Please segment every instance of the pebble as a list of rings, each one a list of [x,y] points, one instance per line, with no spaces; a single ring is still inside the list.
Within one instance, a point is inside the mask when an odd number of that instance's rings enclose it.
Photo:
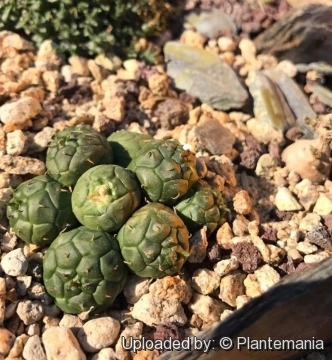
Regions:
[[[30,336],[38,335],[39,337],[40,333],[40,327],[38,323],[36,323],[26,326],[26,333]]]
[[[257,278],[255,274],[248,274],[244,281],[245,290],[245,294],[250,297],[253,298],[261,295],[263,292],[261,289],[260,285],[257,280]]]
[[[302,256],[296,248],[291,248],[287,250],[287,255],[292,259],[295,264],[297,264],[303,261],[303,257]]]
[[[238,270],[235,270],[221,278],[219,298],[230,306],[235,307],[236,305],[236,298],[241,295],[244,295],[245,291],[244,284],[244,280],[246,277],[246,275]]]
[[[155,349],[153,350],[140,350],[134,355],[133,360],[154,360],[158,357],[159,353],[157,349],[156,351]]]
[[[24,127],[28,122],[41,112],[42,108],[38,100],[32,97],[25,97],[12,102],[6,103],[0,107],[0,119],[2,123],[7,124],[20,126]]]
[[[267,264],[266,264],[254,271],[254,273],[259,284],[261,289],[263,292],[267,290],[272,286],[277,283],[280,279],[280,275],[279,274],[274,268]]]
[[[10,303],[6,306],[5,311],[5,320],[9,319],[15,315],[16,313],[17,305],[19,304],[15,303]]]
[[[206,42],[206,38],[204,35],[200,34],[193,30],[189,29],[187,30],[186,30],[182,33],[180,38],[180,42],[184,44],[194,46],[199,48],[203,48],[204,43]]]
[[[115,55],[110,55],[100,54],[95,57],[95,59],[96,63],[101,66],[108,70],[113,71],[117,70],[117,69],[121,68],[122,62],[122,61],[119,57]]]
[[[251,297],[250,297],[246,295],[239,295],[238,297],[237,295],[236,302],[236,309],[240,309],[241,308],[247,303],[251,300]]]
[[[33,143],[31,144],[30,151],[39,152],[41,152],[47,148],[51,140],[55,133],[55,129],[50,127],[46,126],[39,132],[33,137]]]
[[[314,207],[313,212],[319,215],[327,215],[332,213],[332,194],[324,193],[321,192]]]
[[[17,276],[24,275],[28,268],[28,262],[26,258],[23,253],[22,249],[18,247],[18,249],[13,250],[8,253],[2,258],[1,262],[1,266],[4,272],[8,275],[13,276]]]
[[[220,284],[220,277],[213,271],[207,269],[201,268],[203,269],[198,269],[193,273],[192,280],[192,288],[201,294],[206,295],[213,293],[219,286]]]
[[[128,59],[123,62],[123,65],[124,69],[122,69],[120,68],[117,73],[118,77],[124,80],[137,80],[137,71],[139,67],[139,62],[135,59]]]
[[[189,239],[190,251],[189,249],[190,254],[187,260],[190,263],[201,263],[204,259],[206,256],[207,248],[208,244],[206,232],[208,227],[204,226],[200,231],[195,232],[191,238]]]
[[[46,353],[47,359],[58,360],[86,360],[86,356],[82,350],[77,340],[69,328],[56,326],[48,329],[43,333],[42,338],[43,343]]]
[[[57,71],[52,70],[48,70],[48,71],[43,72],[42,77],[44,84],[45,88],[49,91],[54,94],[59,90],[60,84],[60,73]]]
[[[24,134],[22,130],[15,130],[15,131],[8,133],[7,132],[6,145],[6,153],[9,155],[13,155],[13,156],[22,154],[25,148],[27,139],[26,135]]]
[[[282,71],[288,76],[291,78],[294,78],[297,74],[297,68],[294,63],[288,60],[281,60],[276,67],[277,70],[281,70]]]
[[[216,240],[220,248],[228,250],[229,249],[231,249],[232,241],[233,237],[234,239],[234,234],[230,225],[228,222],[226,222],[217,230],[216,239]]]
[[[247,127],[251,135],[252,135],[260,142],[266,145],[270,143],[274,143],[274,142],[280,145],[284,144],[284,138],[282,133],[274,128],[270,123],[266,123],[261,120],[254,118],[252,118],[246,122]]]
[[[317,251],[318,249],[318,247],[317,246],[306,241],[303,241],[298,243],[296,249],[301,253],[306,255],[311,254]]]
[[[272,178],[274,174],[274,170],[275,170],[278,163],[276,159],[269,154],[268,153],[260,156],[257,162],[255,172],[257,176],[265,178]]]
[[[112,317],[107,316],[87,321],[79,331],[77,336],[80,343],[83,349],[88,352],[94,353],[113,344],[116,340],[119,334],[120,330],[120,322]]]
[[[143,278],[138,276],[134,274],[131,274],[123,290],[123,293],[126,299],[129,304],[135,304],[141,297],[143,295],[149,292],[149,286],[151,282],[151,279],[147,278]]]
[[[119,358],[117,356],[115,351],[111,348],[106,348],[101,350],[90,359],[93,360],[119,360]]]
[[[229,37],[223,36],[221,37],[219,37],[217,41],[218,46],[222,52],[232,52],[236,49],[236,45],[233,39]]]
[[[188,307],[193,313],[198,315],[204,322],[209,323],[218,321],[220,319],[220,315],[224,310],[228,309],[228,306],[220,300],[215,299],[208,295],[204,295],[194,292]]]
[[[311,263],[317,263],[322,261],[331,256],[328,252],[324,251],[321,252],[316,254],[312,254],[306,255],[304,257],[304,263],[310,264]]]
[[[49,305],[53,303],[53,299],[47,293],[44,286],[42,285],[38,282],[32,282],[32,283],[28,290],[28,295],[30,299],[37,300],[41,301],[44,305]]]
[[[161,96],[166,96],[168,92],[169,84],[169,79],[166,73],[161,74],[159,73],[154,73],[156,74],[151,74],[148,78],[148,84],[149,88],[154,95]]]
[[[235,142],[235,135],[218,121],[217,119],[202,115],[195,129],[195,133],[200,142],[211,154],[215,155],[219,155],[226,154],[230,153]]]
[[[223,321],[229,317],[233,312],[233,310],[231,310],[227,309],[223,311],[220,316],[220,321]]]
[[[103,102],[105,109],[103,113],[109,118],[116,122],[121,122],[123,119],[125,115],[125,101],[124,97],[113,97],[109,98],[108,96],[105,96]]]
[[[59,326],[60,319],[55,317],[46,316],[44,315],[42,320],[45,325],[43,326],[42,331],[43,332],[47,329],[51,327],[58,326]]]
[[[225,259],[218,262],[214,265],[213,269],[216,274],[221,277],[227,274],[231,271],[236,269],[239,267],[239,263],[236,257],[232,255],[229,259]]]
[[[130,358],[130,356],[128,352],[122,347],[123,339],[124,338],[127,345],[128,346],[130,342],[130,338],[137,339],[138,339],[142,336],[143,330],[143,323],[141,322],[135,322],[137,323],[127,325],[126,327],[121,333],[115,347],[117,357],[123,359]]]
[[[270,254],[270,258],[268,262],[270,264],[274,265],[278,265],[282,260],[286,254],[285,250],[284,249],[277,246],[275,246],[271,244],[268,244],[266,245],[269,250]]]
[[[302,209],[301,205],[296,199],[289,189],[285,187],[280,187],[282,188],[279,188],[277,193],[275,197],[275,203],[278,210],[283,211],[297,211]]]
[[[21,276],[17,276],[16,281],[17,279],[16,287],[16,291],[19,296],[25,296],[27,292],[27,290],[30,286],[32,282],[32,276],[22,275]]]
[[[88,60],[85,58],[77,56],[72,56],[68,58],[68,61],[72,68],[72,71],[76,74],[80,75],[81,76],[89,76],[90,74],[90,72],[87,63]]]
[[[24,359],[29,360],[46,360],[46,356],[43,348],[41,342],[40,338],[37,334],[33,336],[29,337],[24,347],[23,354]]]
[[[44,311],[42,303],[38,301],[24,300],[19,302],[17,309],[17,313],[19,317],[24,323],[25,325],[29,325],[34,323],[38,321],[43,317],[44,313]]]
[[[3,127],[0,124],[0,156],[3,156],[5,154],[6,150],[6,134]]]
[[[257,68],[260,66],[257,66],[256,49],[254,42],[249,39],[245,38],[244,38],[240,41],[238,46],[241,52],[241,54],[243,58],[248,64],[252,65],[251,69]]]
[[[232,230],[233,228],[233,233],[237,236],[242,236],[248,233],[248,225],[249,221],[248,220],[245,216],[241,215],[236,215],[235,219],[233,221]]]
[[[190,300],[192,294],[190,286],[182,279],[178,276],[167,276],[161,279],[158,279],[150,285],[149,290],[154,300],[158,302],[162,299],[170,301],[177,301],[187,304]]]
[[[317,187],[313,185],[311,181],[308,179],[303,179],[302,181],[295,185],[295,190],[297,194],[299,201],[306,211],[309,211],[315,204],[319,196],[319,192],[317,191]]]
[[[313,213],[309,213],[303,217],[300,221],[299,226],[299,230],[306,232],[311,231],[312,228],[321,224],[321,217],[317,214]]]
[[[37,54],[35,61],[35,67],[38,68],[43,71],[50,70],[58,70],[61,64],[61,59],[58,55],[58,50],[52,40],[44,40],[40,45],[38,49]]]
[[[40,85],[41,73],[40,69],[39,69],[31,67],[22,72],[20,76],[20,83],[23,88],[33,85],[37,86]]]
[[[22,355],[24,347],[26,343],[29,338],[29,336],[25,334],[20,334],[22,335],[17,336],[13,345],[8,355],[7,359],[13,359],[20,358]]]
[[[64,314],[62,318],[59,323],[59,326],[62,326],[70,328],[70,329],[73,333],[76,336],[79,330],[83,327],[83,323],[81,319],[78,316],[69,314]]]
[[[36,175],[42,175],[45,173],[46,169],[44,162],[40,160],[34,158],[19,156],[4,155],[0,157],[0,169],[10,174],[23,175],[29,174]]]
[[[88,68],[94,79],[98,81],[101,81],[108,76],[108,71],[104,68],[96,64],[95,60],[90,59],[87,63]]]
[[[157,302],[149,292],[148,294],[144,294],[134,306],[132,310],[132,317],[150,326],[160,323],[174,322],[180,324],[178,325],[183,325],[187,323],[187,318],[183,308],[179,301],[170,301],[165,299],[161,299]]]
[[[8,354],[14,343],[16,338],[14,334],[10,331],[4,328],[0,328],[0,354],[4,355],[5,356]]]
[[[238,214],[246,215],[250,213],[252,209],[252,203],[249,195],[247,191],[245,190],[240,190],[240,191],[236,193],[233,199],[233,203],[234,209]]]
[[[7,48],[13,48],[20,51],[30,51],[34,50],[34,48],[33,44],[29,42],[22,37],[15,33],[10,31],[5,30],[0,32],[0,38],[2,50],[6,49]]]

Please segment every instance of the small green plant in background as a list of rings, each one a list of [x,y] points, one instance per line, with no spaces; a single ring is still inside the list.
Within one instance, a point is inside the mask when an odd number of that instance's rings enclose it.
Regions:
[[[161,0],[92,0],[88,1],[70,0],[2,0],[0,8],[0,30],[6,30],[15,31],[35,42],[38,47],[43,40],[50,39],[59,45],[59,50],[72,55],[92,56],[102,53],[112,53],[125,58],[138,56],[142,50],[135,45],[139,39],[158,35],[169,26],[169,21],[176,19],[181,13],[184,0],[171,0],[167,1]]]

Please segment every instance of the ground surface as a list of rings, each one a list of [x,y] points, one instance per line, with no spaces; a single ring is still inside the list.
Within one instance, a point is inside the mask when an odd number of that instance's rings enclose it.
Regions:
[[[284,36],[275,55],[264,40],[254,40],[277,21],[283,21],[291,8],[285,1],[274,3],[240,3],[233,1],[187,1],[187,10],[219,8],[229,15],[222,29],[204,25],[200,34],[189,20],[180,38],[180,43],[214,54],[229,65],[228,77],[232,68],[240,84],[223,82],[224,71],[218,81],[226,88],[214,94],[208,82],[193,92],[180,90],[173,85],[178,81],[164,61],[157,65],[147,65],[136,60],[128,60],[117,64],[104,57],[89,60],[76,57],[63,61],[47,41],[39,50],[14,33],[0,32],[0,206],[1,238],[0,319],[4,326],[0,331],[0,352],[3,358],[35,360],[46,359],[152,359],[158,356],[158,351],[144,351],[134,354],[123,348],[121,336],[148,339],[182,338],[193,335],[219,321],[278,282],[284,276],[332,255],[332,183],[330,179],[330,132],[332,123],[331,68],[318,60],[292,62],[288,60]],[[204,229],[191,235],[191,256],[180,274],[155,281],[132,276],[123,292],[108,311],[98,316],[80,315],[63,315],[46,292],[41,279],[41,263],[45,249],[27,245],[10,230],[6,216],[6,206],[14,190],[21,182],[45,172],[45,154],[52,135],[65,127],[81,123],[88,124],[106,136],[119,129],[148,133],[159,139],[176,138],[183,144],[189,144],[195,153],[204,179],[221,190],[230,212],[225,223],[209,237]],[[211,98],[232,92],[234,86],[241,86],[246,95],[245,101],[234,98],[224,101],[222,110],[200,101],[210,91]],[[283,150],[306,136],[318,138],[289,151],[286,157],[282,156]],[[306,360],[331,359],[331,353],[327,352],[307,355]],[[260,54],[257,48],[265,48],[270,54]],[[276,78],[274,71],[280,71],[284,75]],[[308,40],[299,39],[300,46]],[[303,96],[293,96],[299,90]],[[323,7],[319,12],[330,11]]]

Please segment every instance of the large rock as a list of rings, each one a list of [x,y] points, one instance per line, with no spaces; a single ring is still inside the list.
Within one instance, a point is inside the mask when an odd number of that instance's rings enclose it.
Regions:
[[[291,11],[282,19],[275,23],[255,39],[255,44],[258,52],[268,53],[275,56],[280,60],[286,59],[296,63],[306,63],[323,61],[328,63],[332,63],[332,31],[331,27],[332,11],[332,7],[321,5],[308,5]]]
[[[205,50],[176,42],[171,41],[166,43],[164,50],[167,61],[167,74],[174,79],[176,87],[186,91],[193,96],[199,98],[203,103],[207,103],[214,108],[220,110],[239,109],[245,104],[248,98],[248,94],[240,82],[236,74],[230,66],[216,55]]]

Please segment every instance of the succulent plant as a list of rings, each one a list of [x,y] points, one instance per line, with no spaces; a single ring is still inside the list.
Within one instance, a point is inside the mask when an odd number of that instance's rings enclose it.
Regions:
[[[20,184],[15,190],[12,197],[7,206],[7,216],[11,227],[18,236],[25,242],[41,246],[48,245],[57,237],[59,233],[79,224],[72,211],[71,202],[71,198],[72,194],[69,189],[47,175],[41,175],[35,177]]]
[[[223,199],[222,194],[205,182],[201,181],[188,191],[188,192],[174,207],[176,212],[185,224],[190,232],[194,232],[206,226],[210,234],[220,225],[225,221],[225,215],[228,210],[225,205]]]
[[[132,172],[117,165],[99,165],[89,170],[82,175],[78,181],[73,191],[72,200],[72,205],[74,213],[80,222],[87,227],[93,230],[101,230],[113,232],[118,230],[138,207],[141,200],[141,192],[140,187]]]
[[[54,298],[57,305],[63,312],[74,314],[90,310],[94,313],[99,312],[104,310],[112,304],[117,296],[122,290],[127,279],[127,268],[120,253],[119,244],[113,236],[105,232],[91,230],[81,225],[81,227],[60,234],[54,241],[46,252],[43,259],[43,279],[47,292]]]
[[[64,185],[69,186],[74,186],[81,175],[94,166],[101,164],[111,164],[114,160],[113,150],[108,143],[105,137],[87,125],[76,125],[78,126],[69,127],[57,133],[52,140],[47,151],[46,162],[47,171],[50,176]]]
[[[126,168],[129,164],[138,151],[142,149],[143,145],[144,147],[152,137],[150,135],[132,132],[125,130],[121,130],[115,132],[110,135],[107,139],[111,146],[114,152],[114,163],[121,166]]]
[[[168,140],[152,140],[137,153],[127,168],[132,170],[136,175],[141,185],[143,192],[147,199],[153,202],[158,202],[167,205],[173,205],[197,182],[198,178],[196,167],[196,157],[189,151],[184,149],[177,140],[170,139]]]
[[[160,278],[168,275],[172,275],[179,272],[189,254],[189,235],[188,231],[180,217],[169,208],[159,203],[149,203],[136,211],[120,230],[117,236],[123,258],[130,269],[139,276],[144,277]]]
[[[26,37],[31,37],[38,47],[43,40],[52,39],[58,43],[61,51],[84,56],[110,52],[121,55],[125,58],[129,55],[135,55],[134,45],[138,38],[149,36],[156,36],[169,26],[169,20],[179,18],[184,7],[184,1],[174,0],[165,1],[161,0],[130,0],[126,1],[118,0],[93,0],[89,1],[73,0],[18,0],[1,0],[0,30],[13,30],[18,31]]]

